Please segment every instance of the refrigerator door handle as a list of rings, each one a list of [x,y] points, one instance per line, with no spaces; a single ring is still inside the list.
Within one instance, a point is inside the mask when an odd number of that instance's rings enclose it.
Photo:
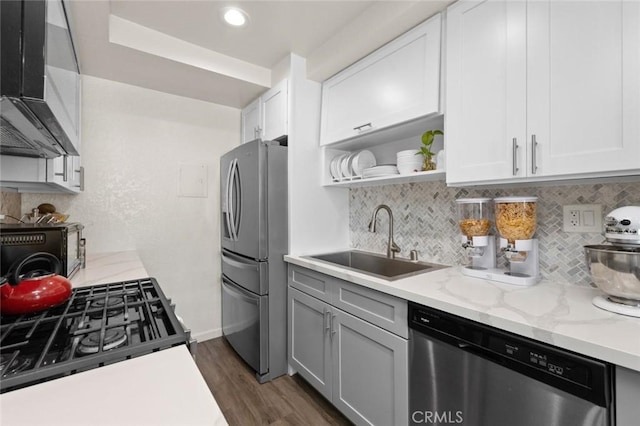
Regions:
[[[222,261],[227,264],[234,267],[241,269],[253,270],[258,271],[259,269],[257,263],[249,263],[243,262],[239,260],[235,260],[232,256],[227,253],[223,252],[222,255]]]
[[[237,158],[231,161],[230,170],[230,176],[228,190],[228,215],[230,223],[230,232],[232,241],[237,241],[236,226],[235,221],[234,204],[233,206],[234,200],[235,174],[235,166],[237,162]]]
[[[239,232],[241,215],[242,211],[242,186],[240,180],[239,164],[236,158],[233,174],[233,186],[237,193],[237,209],[234,209],[234,217],[233,221],[234,225],[234,233],[237,241]]]
[[[235,285],[230,281],[223,277],[223,290],[227,292],[231,296],[244,301],[250,304],[258,306],[259,304],[259,298],[236,285]]]
[[[233,160],[230,165],[227,173],[226,186],[225,188],[226,190],[224,195],[225,199],[224,203],[226,207],[223,212],[225,217],[225,220],[229,234],[230,239],[233,240],[233,233],[231,225],[231,221],[229,212],[231,208],[231,201],[230,192],[231,184],[232,170]]]

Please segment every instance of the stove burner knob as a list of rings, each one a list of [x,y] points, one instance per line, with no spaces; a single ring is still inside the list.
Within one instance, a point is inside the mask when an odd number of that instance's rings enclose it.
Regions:
[[[620,221],[620,224],[624,226],[629,226],[631,224],[631,220],[627,219],[624,219]]]

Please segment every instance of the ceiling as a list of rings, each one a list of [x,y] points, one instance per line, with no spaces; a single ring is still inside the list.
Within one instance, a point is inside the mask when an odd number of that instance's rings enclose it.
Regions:
[[[242,108],[272,85],[272,70],[292,52],[307,59],[307,77],[317,81],[322,81],[446,7],[452,0],[394,1],[304,1],[278,1],[146,0],[67,0],[75,44],[78,51],[81,73],[238,108]],[[244,28],[233,28],[224,24],[218,15],[221,8],[232,5],[239,6],[249,14],[250,22]]]

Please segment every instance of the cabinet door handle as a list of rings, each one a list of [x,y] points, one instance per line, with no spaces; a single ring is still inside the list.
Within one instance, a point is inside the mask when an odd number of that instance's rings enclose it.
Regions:
[[[330,332],[331,324],[331,319],[329,309],[328,311],[325,307],[324,311],[325,327],[324,329],[325,333]]]
[[[63,172],[61,173],[54,173],[55,176],[62,176],[63,178],[63,182],[67,182],[68,180],[68,156],[64,155],[66,156],[63,156]]]
[[[513,138],[512,143],[512,159],[513,175],[516,176],[519,170],[517,163],[517,151],[518,149],[517,138]]]
[[[353,129],[361,133],[372,129],[372,123],[370,122],[359,126],[354,127]]]
[[[537,145],[538,145],[535,134],[532,134],[531,138],[532,142],[532,174],[536,174],[537,170],[537,159],[536,155],[537,151]]]
[[[84,191],[84,168],[82,165],[80,168],[75,170],[75,172],[80,174],[79,179],[80,177],[80,184],[74,186],[80,188],[80,191]]]
[[[336,316],[335,314],[331,316],[331,335],[330,333],[331,340],[333,340],[333,336],[336,332],[335,325]]]

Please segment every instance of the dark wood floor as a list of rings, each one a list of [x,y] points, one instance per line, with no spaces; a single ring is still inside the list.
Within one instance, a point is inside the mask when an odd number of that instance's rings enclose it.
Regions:
[[[326,400],[297,375],[291,377],[286,375],[261,385],[257,381],[253,372],[236,354],[223,337],[198,343],[196,362],[230,426],[239,425],[347,425],[352,424]]]

